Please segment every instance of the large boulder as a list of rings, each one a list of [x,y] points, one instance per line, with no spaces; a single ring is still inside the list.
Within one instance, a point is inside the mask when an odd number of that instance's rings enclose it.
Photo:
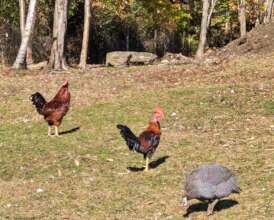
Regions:
[[[189,64],[194,62],[192,58],[188,57],[185,56],[180,53],[173,53],[167,52],[161,59],[161,64],[175,65],[178,64]]]
[[[157,56],[155,54],[146,52],[142,52],[124,51],[113,51],[115,52],[111,52],[107,53],[106,58],[106,65],[109,66],[119,67],[120,66],[139,65],[143,65],[152,64],[157,58]]]

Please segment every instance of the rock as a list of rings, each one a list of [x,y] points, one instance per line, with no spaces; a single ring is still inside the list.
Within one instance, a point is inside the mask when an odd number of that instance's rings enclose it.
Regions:
[[[211,57],[206,57],[203,62],[203,63],[211,65],[217,65],[221,63],[221,61],[218,57],[214,56],[209,56]]]
[[[129,64],[132,65],[146,65],[151,64],[157,59],[157,55],[153,54],[154,53],[142,52],[134,52],[132,55],[131,59],[129,60]]]
[[[43,61],[38,63],[28,65],[27,68],[31,70],[40,70],[46,67],[48,63],[47,61]]]
[[[74,159],[74,162],[75,166],[79,167],[80,163],[79,159]]]
[[[87,69],[100,68],[105,66],[102,64],[86,64],[86,67]]]
[[[193,63],[193,59],[189,57],[187,57],[183,55],[180,53],[173,53],[167,52],[164,56],[163,58],[162,56],[161,63],[164,64],[186,64]]]
[[[171,117],[175,117],[177,115],[176,112],[172,112],[171,115]]]
[[[165,64],[169,64],[170,62],[166,59],[164,59],[160,61],[162,62],[160,63]]]
[[[38,193],[40,193],[44,192],[44,189],[39,188],[35,191]]]
[[[115,52],[111,52],[107,53],[106,58],[106,66],[112,66],[117,67],[121,66],[138,65],[143,65],[152,64],[157,58],[157,56],[155,54],[146,52],[142,52],[124,51],[113,51]]]

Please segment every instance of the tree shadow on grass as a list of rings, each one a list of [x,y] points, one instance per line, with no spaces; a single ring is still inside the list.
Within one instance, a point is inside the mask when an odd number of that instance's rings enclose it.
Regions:
[[[170,157],[166,155],[166,156],[161,157],[156,160],[149,163],[149,169],[154,169],[156,168],[165,162],[165,161]],[[145,168],[143,167],[127,167],[128,170],[132,172],[137,172],[144,171]]]
[[[232,207],[240,203],[237,202],[237,201],[229,199],[223,199],[225,200],[220,200],[216,205],[214,209],[214,212],[218,212],[224,209],[227,209]],[[188,208],[186,214],[183,215],[183,217],[188,217],[191,213],[198,212],[204,212],[206,213],[208,206],[208,205],[209,204],[200,202],[201,203],[194,204],[189,207]]]
[[[60,132],[59,135],[63,135],[73,133],[79,130],[80,130],[80,126],[76,127],[66,131]]]

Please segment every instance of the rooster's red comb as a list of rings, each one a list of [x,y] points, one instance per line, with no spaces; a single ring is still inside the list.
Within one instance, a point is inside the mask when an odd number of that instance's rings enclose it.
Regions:
[[[154,113],[159,113],[163,115],[164,114],[163,109],[159,107],[155,107],[154,109]]]
[[[63,84],[62,86],[68,86],[69,83],[67,79]]]

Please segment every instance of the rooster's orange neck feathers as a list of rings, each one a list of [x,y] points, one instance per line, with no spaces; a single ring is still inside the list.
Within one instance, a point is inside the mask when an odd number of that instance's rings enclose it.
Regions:
[[[161,134],[160,124],[159,122],[151,121],[150,121],[148,126],[145,131],[153,132],[153,133],[157,134]]]

